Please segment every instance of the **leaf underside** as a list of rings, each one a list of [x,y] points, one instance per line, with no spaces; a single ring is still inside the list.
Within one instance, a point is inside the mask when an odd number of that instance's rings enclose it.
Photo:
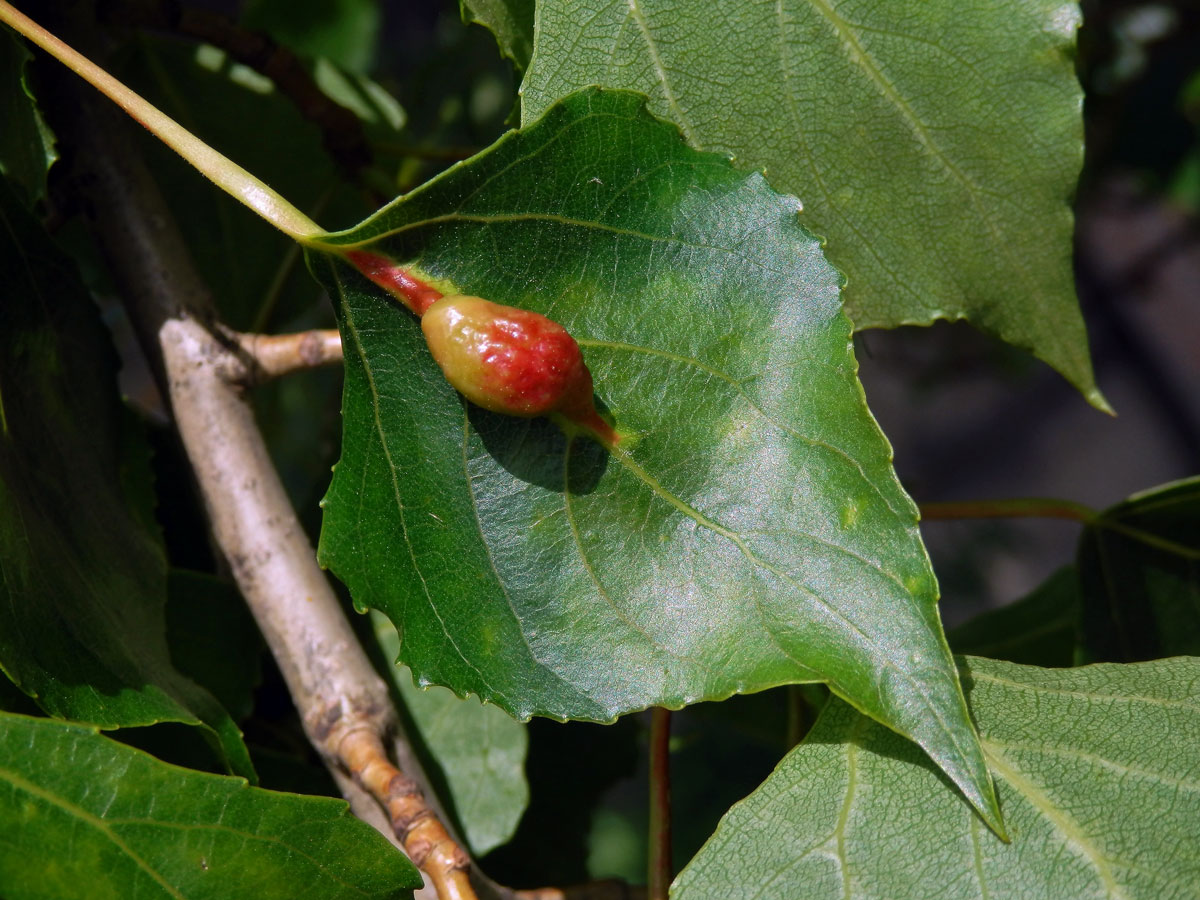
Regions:
[[[847,276],[846,307],[857,329],[963,318],[1034,354],[1056,368],[1099,408],[1108,408],[1095,385],[1073,281],[1071,200],[1082,161],[1082,93],[1075,77],[1073,55],[1079,8],[1059,0],[855,4],[841,0],[646,0],[581,4],[565,0],[538,3],[534,54],[521,89],[523,121],[533,121],[562,95],[591,83],[646,92],[653,111],[677,123],[693,147],[731,154],[740,166],[763,169],[773,186],[802,198],[805,225],[828,240],[828,257]]]
[[[797,219],[797,203],[717,156],[688,149],[675,128],[648,115],[636,94],[590,90],[568,98],[536,123],[391,205],[357,228],[328,237],[330,253],[311,252],[310,265],[335,299],[346,349],[343,448],[326,502],[319,556],[348,584],[357,605],[385,611],[402,633],[401,658],[418,680],[476,694],[514,714],[603,721],[650,705],[677,706],[784,683],[823,680],[851,703],[921,743],[994,823],[991,790],[936,613],[936,585],[916,529],[916,511],[894,477],[888,446],[866,408],[838,295],[838,277]],[[598,401],[628,438],[611,453],[585,438],[568,439],[547,420],[518,420],[470,407],[447,385],[426,350],[415,318],[340,260],[338,247],[366,247],[412,266],[450,289],[541,312],[564,324],[580,342],[596,383]]]
[[[502,54],[511,60],[518,69],[524,69],[528,64],[532,51],[534,34],[535,0],[460,0],[460,9],[464,22],[479,24],[493,33]]]
[[[1101,665],[1069,670],[1046,670],[978,658],[963,658],[964,679],[1012,839],[1007,845],[981,827],[968,808],[943,789],[942,778],[914,748],[840,703],[832,702],[803,743],[787,757],[761,787],[729,812],[715,834],[678,878],[671,893],[672,900],[835,898],[839,900],[923,900],[930,897],[1048,900],[1089,897],[1129,900],[1184,900],[1197,896],[1200,880],[1196,825],[1200,812],[1200,660],[1183,658],[1136,665]]]

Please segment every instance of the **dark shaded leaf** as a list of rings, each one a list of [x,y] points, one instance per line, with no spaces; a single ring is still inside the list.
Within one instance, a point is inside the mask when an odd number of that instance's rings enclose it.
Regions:
[[[168,641],[173,662],[184,673],[209,690],[222,703],[236,722],[247,718],[253,707],[253,694],[261,680],[261,661],[264,645],[256,624],[237,588],[227,581],[202,573],[173,568],[169,573],[166,615]]]
[[[1083,533],[1077,558],[1081,584],[1084,645],[1090,659],[1108,661],[1138,661],[1178,655],[1200,655],[1200,478],[1192,478],[1151,489],[1103,512]]]
[[[348,187],[323,147],[320,127],[308,119],[261,74],[236,63],[217,49],[143,37],[131,43],[115,71],[129,85],[205,141],[271,185],[302,210],[327,224],[355,221],[368,210],[352,188]],[[213,186],[173,152],[147,133],[141,147],[156,179],[175,207],[188,213],[178,217],[180,228],[226,324],[240,330],[266,331],[321,323],[329,316],[319,291],[306,276],[294,243],[246,208]]]
[[[213,697],[171,666],[165,635],[166,562],[158,535],[147,519],[144,496],[131,506],[126,468],[144,468],[146,448],[121,430],[130,426],[116,389],[114,353],[97,314],[72,267],[0,180],[0,278],[6,289],[0,319],[0,668],[49,714],[114,729],[166,721],[196,725],[218,742],[232,770],[252,775],[249,759],[234,723]]]
[[[382,17],[379,0],[248,0],[242,13],[242,24],[246,27],[267,32],[277,41],[297,52],[313,58],[324,57],[357,72],[364,72],[373,61],[378,36],[381,32]]]
[[[26,66],[32,57],[18,38],[5,29],[0,34],[0,157],[0,174],[5,175],[22,190],[27,204],[32,205],[44,197],[47,171],[57,158],[54,137],[42,117],[26,77]]]
[[[1080,610],[1078,574],[1074,566],[1067,566],[1059,570],[1027,596],[1002,608],[988,611],[949,631],[947,637],[953,651],[1018,663],[1048,667],[1068,667],[1074,665],[1077,648]]]

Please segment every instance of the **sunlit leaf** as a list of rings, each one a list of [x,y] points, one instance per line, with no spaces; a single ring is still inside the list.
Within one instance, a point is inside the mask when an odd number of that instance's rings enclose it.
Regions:
[[[717,156],[688,149],[673,126],[648,116],[636,94],[592,90],[570,97],[541,120],[328,242],[328,253],[313,252],[309,263],[336,299],[346,352],[343,448],[325,506],[320,558],[348,584],[358,605],[383,610],[401,630],[401,658],[418,680],[476,694],[514,714],[602,720],[652,705],[677,706],[784,683],[821,680],[855,705],[920,743],[993,820],[991,791],[936,613],[936,585],[917,532],[915,508],[894,477],[889,448],[865,406],[835,273],[797,221],[797,203]],[[611,452],[584,437],[568,440],[549,420],[518,420],[465,405],[436,369],[413,316],[356,271],[339,252],[368,247],[464,291],[552,316],[580,340],[601,404],[628,438]]]
[[[651,109],[677,123],[694,147],[733,154],[739,166],[764,169],[772,185],[803,200],[805,225],[828,240],[828,257],[847,277],[846,308],[857,329],[964,318],[1051,363],[1096,405],[1105,404],[1095,385],[1073,281],[1071,200],[1082,160],[1081,90],[1075,78],[1073,55],[1079,9],[1060,0],[854,4],[837,0],[646,0],[581,4],[565,0],[538,3],[535,50],[522,90],[523,121],[534,120],[558,98],[588,83],[643,91],[651,96]]]

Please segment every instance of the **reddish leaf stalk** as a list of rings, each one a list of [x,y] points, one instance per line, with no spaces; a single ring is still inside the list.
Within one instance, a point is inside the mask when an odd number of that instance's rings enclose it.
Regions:
[[[419,317],[444,294],[420,279],[388,257],[367,251],[352,250],[345,253],[345,259],[370,280],[396,298]]]
[[[651,710],[650,747],[650,808],[649,812],[648,895],[649,900],[667,900],[669,888],[673,875],[671,827],[670,772],[670,747],[671,711],[656,707]]]
[[[362,250],[349,250],[342,253],[347,262],[421,318],[423,331],[435,359],[450,383],[470,401],[494,412],[524,417],[547,415],[569,434],[583,432],[611,449],[622,437],[595,409],[592,378],[576,341],[561,325],[538,313],[463,295],[447,296],[386,255]]]
[[[1089,523],[1096,518],[1097,512],[1088,506],[1067,500],[1052,498],[1018,498],[1000,500],[932,503],[920,504],[921,518],[928,520],[983,518],[1057,518]]]

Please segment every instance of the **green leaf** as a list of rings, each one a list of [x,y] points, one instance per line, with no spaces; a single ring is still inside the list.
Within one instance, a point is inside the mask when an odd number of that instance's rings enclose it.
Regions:
[[[1034,900],[1093,897],[1151,900],[1194,898],[1200,881],[1200,856],[1196,852],[1196,824],[1200,817],[1200,660],[1182,658],[1141,665],[1101,665],[1069,670],[1046,670],[981,659],[963,658],[963,676],[1013,840],[1008,845],[986,831],[914,748],[840,703],[832,702],[807,738],[756,792],[729,812],[712,838],[674,882],[672,900],[759,898],[765,900],[886,898],[892,900],[983,897]]]
[[[98,314],[70,265],[0,179],[0,277],[9,299],[0,305],[0,668],[49,714],[112,728],[176,721],[201,727],[219,746],[232,771],[252,775],[252,767],[235,725],[214,697],[172,668],[165,636],[166,561],[158,534],[137,505],[130,507],[124,473],[147,449],[121,429],[129,427],[116,388],[116,360]]]
[[[0,124],[0,172],[21,188],[28,206],[44,198],[47,172],[57,157],[54,136],[42,118],[26,77],[26,66],[32,56],[16,36],[4,30],[0,38]]]
[[[1178,655],[1200,655],[1200,476],[1161,486],[1134,496],[1104,512],[1083,532],[1077,557],[1081,583],[1084,643],[1091,660],[1134,661]]]
[[[402,632],[401,658],[418,680],[476,694],[514,714],[603,721],[653,704],[673,707],[792,682],[823,681],[862,710],[918,741],[994,822],[991,790],[937,617],[935,581],[916,529],[916,510],[893,475],[890,450],[865,406],[835,273],[797,221],[797,204],[722,158],[688,149],[673,126],[648,116],[637,94],[591,90],[569,97],[539,121],[391,205],[356,229],[328,237],[330,254],[309,257],[337,304],[346,353],[343,454],[326,499],[319,557],[347,583],[358,606],[383,610]],[[369,247],[462,291],[550,315],[580,340],[602,405],[630,437],[611,454],[585,438],[567,439],[551,422],[500,416],[463,404],[432,361],[413,317],[335,254],[339,247]]]
[[[946,636],[955,653],[965,653],[1013,662],[1050,667],[1069,667],[1075,663],[1080,608],[1078,575],[1074,566],[1065,566],[1027,596],[1002,608],[987,611],[951,630]]]
[[[0,891],[7,900],[35,900],[85,896],[94,900],[168,900],[270,900],[320,900],[336,898],[408,898],[422,880],[413,865],[374,829],[350,815],[344,801],[270,792],[248,786],[242,779],[183,770],[99,735],[90,727],[0,713],[0,822]]]
[[[1081,92],[1072,67],[1078,8],[1061,0],[847,4],[822,1],[786,4],[765,0],[644,0],[628,3],[579,4],[565,0],[538,3],[535,52],[522,88],[523,122],[536,118],[558,98],[588,83],[643,91],[651,96],[651,109],[678,123],[693,147],[732,154],[740,166],[764,169],[773,186],[802,198],[806,226],[828,239],[828,257],[847,276],[846,310],[858,329],[963,318],[1035,354],[1060,371],[1098,407],[1107,408],[1094,380],[1073,282],[1071,198],[1082,161]]]
[[[523,772],[529,742],[525,726],[494,706],[485,706],[472,699],[460,699],[445,688],[417,688],[407,669],[392,667],[391,676],[423,742],[443,772],[456,817],[472,852],[478,857],[510,840],[529,801],[529,789]],[[375,634],[389,660],[398,657],[400,642],[395,627],[383,616],[375,613],[372,617]]]
[[[172,661],[184,673],[209,690],[238,722],[244,720],[253,709],[254,692],[261,682],[261,662],[264,646],[259,630],[239,591],[229,582],[204,573],[172,568],[168,576],[168,594],[166,610],[167,635]]]
[[[460,0],[460,10],[463,21],[468,24],[475,23],[483,26],[493,33],[503,55],[512,60],[517,69],[524,69],[528,67],[533,48],[534,36],[535,0]]]

